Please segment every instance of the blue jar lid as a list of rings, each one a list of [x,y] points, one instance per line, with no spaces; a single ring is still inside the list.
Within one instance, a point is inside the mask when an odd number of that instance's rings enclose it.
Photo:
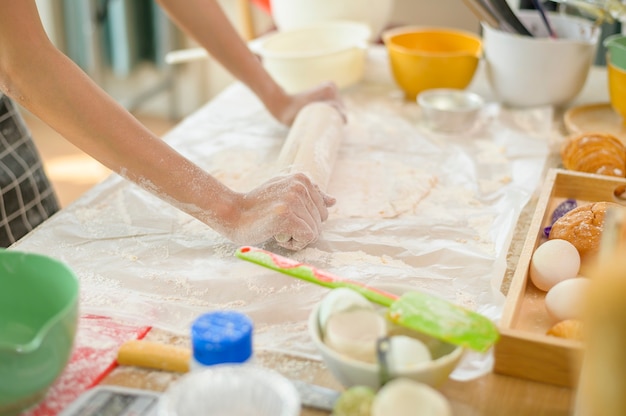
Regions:
[[[242,363],[248,360],[252,355],[252,341],[253,323],[249,317],[239,312],[233,311],[217,311],[200,315],[193,323],[191,329],[191,339],[194,360],[203,365],[211,365],[225,363]]]

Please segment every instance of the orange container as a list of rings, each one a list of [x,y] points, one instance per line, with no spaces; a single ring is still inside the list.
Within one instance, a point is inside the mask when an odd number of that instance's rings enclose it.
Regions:
[[[401,27],[387,31],[382,36],[389,55],[390,64],[395,81],[404,92],[407,100],[414,100],[419,93],[428,89],[441,88],[464,89],[470,84],[474,76],[482,51],[482,42],[479,36],[469,32],[447,28]]]

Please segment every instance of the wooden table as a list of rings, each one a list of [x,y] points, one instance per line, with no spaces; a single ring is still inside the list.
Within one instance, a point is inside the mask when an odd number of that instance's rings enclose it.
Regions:
[[[83,283],[82,303],[88,309],[103,309],[143,317],[148,324],[159,323],[147,336],[146,340],[188,346],[189,341],[183,328],[198,311],[213,308],[248,308],[263,324],[260,333],[262,343],[268,343],[283,328],[302,332],[308,311],[325,291],[254,269],[252,265],[241,266],[230,258],[233,246],[202,225],[120,178],[112,177],[90,191],[10,249],[39,252],[58,258],[74,268]],[[266,157],[275,155],[287,130],[273,121],[250,93],[238,84],[181,123],[171,134],[172,145],[202,165],[210,165],[218,178],[241,186],[240,177],[228,171],[228,165],[246,163],[240,156],[252,152]],[[571,413],[573,396],[570,389],[488,373],[468,381],[450,380],[440,389],[452,403],[455,415],[566,415]],[[326,261],[331,253],[356,255],[356,260],[340,264],[329,261],[326,265],[349,277],[357,271],[366,283],[375,284],[383,277],[390,280],[406,271],[404,267],[420,249],[411,248],[413,239],[429,233],[427,225],[419,224],[419,216],[414,215],[417,235],[377,233],[372,224],[396,224],[397,218],[386,217],[364,226],[367,230],[352,241],[341,234],[343,224],[362,224],[354,219],[345,222],[329,220],[326,226],[330,230],[312,250]],[[417,122],[413,118],[415,105],[402,102],[389,74],[385,54],[377,49],[371,51],[366,82],[346,92],[362,120],[367,120],[367,111],[377,118],[375,136],[364,151],[376,164],[391,154],[401,160],[415,150],[405,133],[413,134]],[[510,240],[492,242],[469,226],[467,233],[477,232],[474,238],[456,237],[449,244],[477,252],[481,258],[495,250],[494,258],[505,266],[486,265],[505,294],[533,211],[536,195],[529,195],[514,220]],[[275,369],[290,377],[337,389],[341,388],[319,360],[268,348],[257,352],[258,363]],[[180,375],[129,367],[118,367],[102,382],[162,391]],[[603,68],[594,68],[586,86],[576,103],[606,101],[606,74]],[[464,144],[435,137],[426,142],[433,148],[418,151],[444,152],[462,149]],[[252,149],[242,147],[223,160],[210,159],[213,150],[228,151],[229,139],[245,143],[255,139]],[[481,67],[471,88],[490,100],[491,94]],[[147,285],[167,281],[170,294],[141,293]],[[562,113],[556,110],[551,135],[561,137],[559,122]],[[528,158],[542,162],[541,142],[528,141],[539,150]],[[307,292],[302,302],[285,307],[286,299]],[[357,106],[373,94],[379,98],[366,110]],[[545,168],[558,163],[553,154],[545,157]],[[507,178],[496,184],[505,189],[514,178]],[[280,338],[277,342],[293,345],[300,341]],[[304,408],[302,415],[326,414]],[[368,232],[376,237],[375,241],[360,240]],[[481,140],[480,145],[489,152],[488,139]],[[400,115],[386,125],[383,116],[393,117]],[[347,155],[353,161],[360,154],[355,151]],[[354,141],[347,144],[353,151],[359,144]],[[292,322],[281,322],[285,315],[291,315]],[[436,184],[423,195],[438,191]],[[450,273],[462,273],[463,264]],[[391,140],[403,151],[396,152]],[[256,282],[265,282],[266,287],[258,287]],[[392,276],[383,276],[390,268]],[[128,297],[120,301],[120,293]],[[203,273],[212,274],[204,280]]]

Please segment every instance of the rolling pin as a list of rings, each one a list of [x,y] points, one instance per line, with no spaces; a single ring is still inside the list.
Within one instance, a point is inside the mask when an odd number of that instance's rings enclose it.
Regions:
[[[119,349],[117,356],[117,363],[121,365],[135,366],[181,373],[185,373],[189,371],[189,363],[191,356],[191,350],[187,348],[168,345],[141,340],[132,340],[124,343]]]
[[[278,158],[278,168],[281,172],[294,173],[300,172],[306,174],[322,191],[326,191],[339,148],[345,134],[344,121],[339,111],[331,105],[319,102],[309,104],[300,110],[289,132]]]

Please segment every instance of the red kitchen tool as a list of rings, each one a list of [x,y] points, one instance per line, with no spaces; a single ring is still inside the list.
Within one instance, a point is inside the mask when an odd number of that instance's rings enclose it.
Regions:
[[[67,366],[62,374],[51,387],[44,400],[31,410],[26,412],[21,416],[52,416],[58,414],[84,392],[97,384],[115,368],[118,349],[125,342],[132,339],[142,339],[150,330],[151,326],[139,325],[104,316],[85,314],[80,317],[73,353]]]

